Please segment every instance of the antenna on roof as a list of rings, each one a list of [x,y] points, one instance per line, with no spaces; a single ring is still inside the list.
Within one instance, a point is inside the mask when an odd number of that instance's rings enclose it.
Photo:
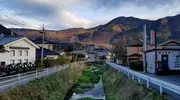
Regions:
[[[11,30],[11,35],[15,35],[14,34]]]

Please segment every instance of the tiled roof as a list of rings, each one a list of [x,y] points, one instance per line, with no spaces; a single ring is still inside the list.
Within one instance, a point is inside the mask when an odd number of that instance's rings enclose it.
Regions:
[[[6,44],[17,40],[22,38],[24,38],[20,36],[16,36],[12,35],[13,36],[4,36],[4,37],[0,39],[0,45],[5,45]]]
[[[60,54],[54,51],[52,51],[48,49],[44,48],[43,50],[44,50],[43,56],[50,55],[58,55]],[[38,48],[40,49],[36,49],[36,57],[41,57],[41,55],[42,47]]]

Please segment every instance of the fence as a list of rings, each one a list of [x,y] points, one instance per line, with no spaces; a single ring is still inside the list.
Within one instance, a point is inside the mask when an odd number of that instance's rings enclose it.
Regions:
[[[14,86],[21,85],[27,83],[32,80],[36,78],[41,78],[39,77],[47,76],[54,73],[58,71],[69,67],[68,65],[63,65],[61,66],[54,67],[50,68],[47,68],[42,70],[38,70],[25,73],[14,75],[9,76],[0,78],[0,92],[2,92],[6,89],[12,87],[16,87]]]
[[[145,84],[148,89],[150,86],[150,82],[152,85],[152,83],[158,86],[158,89],[161,95],[162,95],[162,93],[166,91],[164,91],[165,89],[174,93],[167,92],[165,93],[170,94],[174,97],[180,99],[180,86],[169,82],[158,79],[144,74],[137,72],[125,67],[123,67],[114,63],[112,63],[108,61],[106,61],[107,64],[113,67],[114,67],[119,70],[125,75],[130,78],[132,78],[132,80],[135,80],[135,76],[136,78],[138,82],[138,83],[143,84]],[[142,80],[145,80],[145,83],[142,82]],[[176,93],[173,95],[171,94]]]

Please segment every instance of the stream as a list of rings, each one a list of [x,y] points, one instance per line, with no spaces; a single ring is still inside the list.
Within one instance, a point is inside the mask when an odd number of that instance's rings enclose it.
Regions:
[[[96,84],[95,84],[94,88],[93,88],[90,90],[82,94],[78,94],[74,93],[73,94],[71,98],[68,100],[77,100],[83,98],[87,98],[88,97],[94,99],[100,99],[105,100],[105,96],[104,89],[102,81],[102,77],[100,77],[100,79],[98,83]]]

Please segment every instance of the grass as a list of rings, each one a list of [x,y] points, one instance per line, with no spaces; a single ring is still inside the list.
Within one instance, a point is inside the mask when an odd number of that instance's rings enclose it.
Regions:
[[[3,93],[0,96],[0,100],[63,100],[64,97],[68,91],[72,86],[74,84],[78,81],[79,77],[81,77],[82,73],[82,72],[85,68],[85,65],[80,63],[74,63],[70,65],[71,67],[67,69],[60,71],[57,73],[47,77],[43,77],[30,82],[27,84],[20,86],[14,87],[16,88],[11,88],[7,90]]]
[[[116,70],[112,68],[108,68],[108,70],[104,72],[103,76],[103,80],[106,97],[106,100],[171,100],[173,99],[169,97],[165,95],[163,95],[162,96],[156,91],[151,89],[147,89],[145,86],[139,85],[139,84],[124,76],[123,74]]]
[[[79,84],[84,83],[91,83],[95,84],[98,83],[99,79],[100,79],[100,75],[102,75],[104,71],[105,71],[107,67],[103,65],[91,65],[93,66],[88,66],[83,72],[83,74],[81,78],[80,76],[78,83],[81,83]]]
[[[107,68],[106,66],[98,64],[94,64],[96,65],[91,65],[87,66],[85,70],[82,72],[82,76],[79,78],[77,84],[80,86],[77,86],[75,90],[73,90],[74,92],[78,94],[82,94],[87,91],[91,90],[94,86],[95,83],[96,85],[99,81],[100,77]]]

